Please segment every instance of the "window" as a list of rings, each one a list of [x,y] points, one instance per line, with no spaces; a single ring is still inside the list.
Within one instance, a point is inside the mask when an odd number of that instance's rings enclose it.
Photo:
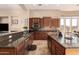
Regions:
[[[63,30],[66,34],[68,32],[69,33],[74,32],[72,31],[78,30],[78,24],[79,20],[78,22],[78,17],[62,17],[60,20],[60,28],[62,31],[63,33]],[[65,30],[64,31],[64,29],[65,29]]]
[[[60,27],[63,32],[64,26],[64,19],[62,19],[64,18],[60,19]]]
[[[73,19],[72,20],[72,31],[79,29],[78,28],[78,20],[79,19],[75,18]]]
[[[65,27],[66,31],[67,32],[71,32],[70,28],[71,24],[70,26],[71,22],[71,19],[66,19],[66,29]]]

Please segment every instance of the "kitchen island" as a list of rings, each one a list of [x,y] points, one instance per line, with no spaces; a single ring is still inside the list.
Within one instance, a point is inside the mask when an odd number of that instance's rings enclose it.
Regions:
[[[64,37],[59,38],[55,33],[51,32],[49,32],[48,35],[48,45],[49,51],[50,51],[52,55],[79,55],[79,38],[74,39],[70,40],[69,40]]]
[[[22,54],[20,55],[25,54],[25,50],[27,47],[27,46],[32,44],[33,43],[29,41],[32,41],[28,38],[31,36],[31,33],[24,34],[24,32],[23,31],[19,32],[15,32],[5,33],[1,33],[0,36],[0,55],[17,55]]]

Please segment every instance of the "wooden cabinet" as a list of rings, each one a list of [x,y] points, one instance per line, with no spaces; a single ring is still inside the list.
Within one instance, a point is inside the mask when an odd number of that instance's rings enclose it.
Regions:
[[[29,18],[29,28],[30,30],[35,23],[36,23],[40,25],[41,27],[41,18],[33,17],[35,18]]]
[[[47,40],[47,36],[46,32],[40,31],[35,31],[33,37],[34,35],[34,40]]]
[[[30,36],[28,41],[28,45],[32,45],[34,38],[33,34],[34,35],[33,31]]]
[[[13,47],[0,47],[0,55],[12,55],[16,54],[16,49]]]
[[[56,52],[60,52],[56,54],[62,55],[60,54],[64,55],[65,53],[65,48],[63,46],[56,42],[55,44]]]
[[[47,40],[47,32],[45,31],[44,33],[42,30],[41,34],[42,40]]]
[[[50,26],[51,22],[51,17],[43,17],[44,23],[44,27]]]
[[[54,55],[56,54],[56,51],[55,48],[56,50],[55,45],[55,41],[53,39],[51,42],[51,54]]]
[[[52,18],[51,21],[51,28],[52,26],[55,27],[59,27],[60,25],[60,19],[58,18]]]
[[[60,19],[59,18],[55,18],[47,17],[39,18],[35,17],[37,18],[33,17],[35,18],[29,18],[29,26],[30,30],[31,28],[34,23],[38,23],[40,26],[41,27],[48,27],[46,26],[53,27],[59,27],[60,25]]]
[[[34,34],[34,40],[41,40],[41,33],[39,31],[35,31]]]
[[[52,42],[50,37],[46,38],[49,39],[47,41],[49,50],[52,55],[52,47],[51,49],[52,45]]]
[[[25,41],[23,41],[17,46],[16,51],[17,56],[18,55],[22,55],[25,54]]]
[[[44,21],[42,17],[40,20],[40,25],[42,29],[44,26]]]
[[[64,55],[65,53],[65,48],[58,43],[52,38],[49,36],[48,37],[48,45],[49,51],[50,51],[52,55]]]

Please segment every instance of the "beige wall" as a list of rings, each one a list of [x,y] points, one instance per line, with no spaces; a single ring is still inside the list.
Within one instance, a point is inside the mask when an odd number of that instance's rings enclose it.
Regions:
[[[79,16],[79,11],[63,11],[65,12],[61,12],[61,16]]]
[[[8,18],[9,17],[0,17],[0,23],[9,23]]]
[[[54,18],[52,17],[55,17],[68,16],[79,16],[79,11],[64,11],[52,10],[31,10],[30,17],[44,17],[45,16]]]
[[[56,10],[31,10],[30,15],[30,17],[47,17],[45,16],[50,17],[60,17],[60,12]]]
[[[27,19],[28,21],[29,17],[29,11],[27,10],[28,11],[20,10],[0,10],[0,17],[8,16],[6,17],[8,17],[8,21],[10,25],[9,28],[11,30],[13,30],[22,31],[24,26],[25,26],[24,21],[24,19]],[[18,19],[18,24],[11,24],[12,19]],[[28,26],[28,22],[26,22],[27,27]]]

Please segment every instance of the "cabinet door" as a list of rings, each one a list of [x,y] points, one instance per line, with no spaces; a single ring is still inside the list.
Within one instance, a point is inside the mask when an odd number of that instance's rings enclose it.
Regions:
[[[56,51],[55,49],[57,55],[64,55],[65,53],[65,48],[58,43],[55,43],[55,47]]]
[[[51,17],[43,17],[44,21],[44,27],[50,26],[50,23]]]
[[[52,26],[55,27],[59,27],[60,25],[60,19],[58,18],[53,18],[51,21],[51,28]]]
[[[47,32],[42,32],[41,34],[42,40],[47,40]]]
[[[44,26],[44,20],[43,17],[40,21],[40,25],[42,29]]]
[[[17,55],[21,55],[25,54],[25,41],[22,41],[18,46],[16,50],[17,50]]]
[[[48,36],[47,41],[48,39],[47,43],[48,41],[48,48],[51,54],[52,54],[52,44],[50,36]]]
[[[40,34],[40,32],[36,31],[38,32],[34,32],[34,40],[40,40],[41,39]]]
[[[29,42],[28,40],[29,43],[27,44],[32,45],[34,38],[34,33],[32,32],[29,38]]]
[[[56,41],[52,40],[52,45],[51,43],[52,47],[51,49],[53,49],[51,51],[52,55],[55,55],[55,42]]]
[[[29,18],[29,28],[31,29],[34,24],[36,23],[40,25],[41,27],[41,18]]]

